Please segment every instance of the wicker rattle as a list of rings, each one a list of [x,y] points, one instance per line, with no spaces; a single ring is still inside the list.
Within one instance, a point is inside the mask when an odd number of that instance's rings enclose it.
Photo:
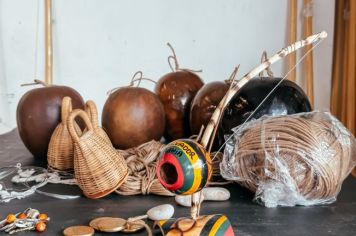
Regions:
[[[64,97],[62,101],[61,112],[61,123],[57,126],[52,135],[50,141],[48,149],[47,157],[48,165],[53,168],[59,170],[68,170],[73,169],[73,160],[74,156],[73,149],[73,141],[69,133],[68,128],[67,121],[69,114],[72,110],[72,105],[70,97]],[[75,123],[74,126],[75,131],[80,135],[81,133],[80,127]]]
[[[71,113],[68,119],[68,124],[69,132],[74,142],[74,164],[75,176],[82,191],[89,198],[101,198],[113,192],[123,184],[128,174],[128,167],[123,157],[115,150],[113,146],[104,139],[94,128],[86,112],[77,109]],[[84,122],[86,126],[86,131],[81,135],[75,131],[75,117],[80,117]]]

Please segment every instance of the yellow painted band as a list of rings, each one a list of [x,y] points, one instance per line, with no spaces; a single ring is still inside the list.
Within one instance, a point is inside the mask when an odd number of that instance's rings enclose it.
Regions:
[[[226,216],[222,215],[224,216],[222,216],[216,221],[211,230],[209,234],[209,236],[215,236],[216,233],[222,224],[227,220]]]
[[[185,194],[190,195],[188,194],[192,194],[197,191],[201,183],[202,179],[202,171],[200,166],[198,165],[201,165],[199,158],[199,157],[194,149],[188,144],[184,142],[183,142],[178,141],[174,143],[181,149],[188,158],[193,168],[194,176],[194,181],[190,189],[183,194]],[[194,152],[194,155],[191,155],[191,153],[189,153],[180,146],[180,144],[189,147],[190,152]]]
[[[161,226],[162,226],[168,221],[166,220],[161,220],[157,222],[159,223],[158,224]]]

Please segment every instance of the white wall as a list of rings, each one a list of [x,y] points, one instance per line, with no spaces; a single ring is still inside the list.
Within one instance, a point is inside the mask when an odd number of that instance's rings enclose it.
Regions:
[[[240,76],[259,63],[261,52],[266,49],[270,55],[286,45],[287,1],[277,0],[194,0],[175,1],[163,0],[140,1],[136,0],[53,0],[54,30],[54,80],[56,84],[70,85],[79,91],[85,99],[94,99],[100,110],[107,98],[106,93],[111,88],[128,84],[133,74],[138,70],[142,70],[146,76],[155,79],[170,71],[167,62],[167,56],[171,54],[165,43],[169,42],[175,47],[181,66],[196,69],[203,69],[202,77],[205,81],[222,80],[227,78],[235,65],[240,64]],[[43,0],[0,0],[0,133],[16,126],[15,115],[17,102],[29,87],[21,88],[20,84],[29,82],[35,78],[43,79]],[[329,108],[334,8],[334,0],[316,0],[314,6],[314,31],[327,30],[330,37],[314,51],[316,102],[316,108]],[[283,61],[272,67],[275,75],[281,75],[285,65]],[[298,84],[303,85],[303,80],[299,77]],[[146,83],[145,86],[152,88],[152,84]],[[300,11],[302,1],[298,1]],[[40,31],[36,41],[36,31]],[[300,29],[297,38],[301,37]],[[36,57],[36,44],[38,53]]]

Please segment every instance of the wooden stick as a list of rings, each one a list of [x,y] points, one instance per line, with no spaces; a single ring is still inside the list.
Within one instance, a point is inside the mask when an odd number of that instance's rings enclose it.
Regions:
[[[216,125],[218,125],[218,121],[224,110],[238,90],[242,87],[251,79],[256,76],[262,71],[271,65],[295,51],[306,46],[324,39],[327,37],[327,32],[323,31],[317,34],[312,35],[303,40],[294,43],[285,48],[278,52],[263,63],[259,65],[248,73],[243,78],[238,81],[234,81],[234,85],[230,87],[223,99],[221,101],[219,105],[214,112],[205,130],[202,138],[200,143],[206,148],[207,145],[212,137],[212,133]]]
[[[342,93],[342,85],[344,73],[343,72],[344,59],[345,37],[345,31],[344,10],[344,1],[337,1],[335,7],[336,7],[335,24],[334,42],[333,57],[332,83],[331,100],[330,102],[331,112],[342,121],[341,111],[342,105],[341,107]]]
[[[356,107],[355,103],[356,99],[356,59],[356,1],[349,1],[349,8],[350,6],[349,13],[349,45],[348,52],[349,52],[347,60],[348,65],[347,76],[345,79],[347,80],[347,105],[346,109],[347,117],[346,125],[349,130],[354,134],[356,134]]]
[[[350,33],[349,29],[350,21],[348,20],[344,20],[344,31],[345,35],[344,42],[343,54],[342,75],[341,79],[342,81],[342,86],[341,101],[339,105],[341,106],[340,119],[345,126],[347,126],[347,112],[348,88],[347,90],[348,82],[347,73],[349,64],[347,63],[347,59],[350,52]],[[346,1],[344,6],[343,13],[347,8],[348,10],[348,1]]]
[[[191,210],[191,216],[193,220],[196,220],[199,216],[199,210],[201,202],[200,203],[201,191],[198,192],[196,192],[192,194],[191,203],[192,203]]]
[[[306,57],[304,63],[304,73],[307,83],[307,95],[309,99],[312,106],[313,108],[314,106],[314,92],[313,71],[313,54],[311,51]],[[312,5],[311,0],[304,0],[303,3],[304,18],[303,25],[303,37],[305,37],[312,34],[312,14],[311,10],[312,6],[310,5],[311,3]],[[312,45],[309,45],[305,47],[304,51],[306,51],[310,50],[311,46]]]
[[[290,0],[289,3],[289,10],[288,8],[289,14],[289,25],[288,44],[290,44],[296,41],[297,27],[297,0]],[[288,71],[290,71],[296,63],[296,53],[294,52],[295,53],[291,53],[288,58]],[[289,76],[289,78],[290,80],[295,82],[296,80],[296,70],[293,70]]]
[[[45,0],[45,82],[50,85],[53,83],[53,55],[52,34],[52,0]]]

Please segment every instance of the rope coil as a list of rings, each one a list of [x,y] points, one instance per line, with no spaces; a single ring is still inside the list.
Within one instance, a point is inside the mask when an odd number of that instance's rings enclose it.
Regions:
[[[144,194],[142,195],[153,194],[167,196],[175,196],[171,192],[167,190],[161,185],[156,177],[156,163],[160,154],[161,149],[164,145],[159,142],[153,140],[147,143],[145,143],[137,147],[125,150],[117,150],[124,158],[127,164],[129,171],[129,175],[127,179],[124,183],[116,192],[121,195],[133,195]]]
[[[222,175],[227,179],[236,181],[257,194],[255,198],[261,200],[266,206],[287,205],[309,205],[333,202],[340,190],[342,182],[349,174],[356,163],[355,156],[356,149],[355,144],[355,138],[334,118],[329,113],[319,112],[312,112],[301,114],[264,118],[251,122],[234,135],[233,141],[227,147],[221,167]]]

